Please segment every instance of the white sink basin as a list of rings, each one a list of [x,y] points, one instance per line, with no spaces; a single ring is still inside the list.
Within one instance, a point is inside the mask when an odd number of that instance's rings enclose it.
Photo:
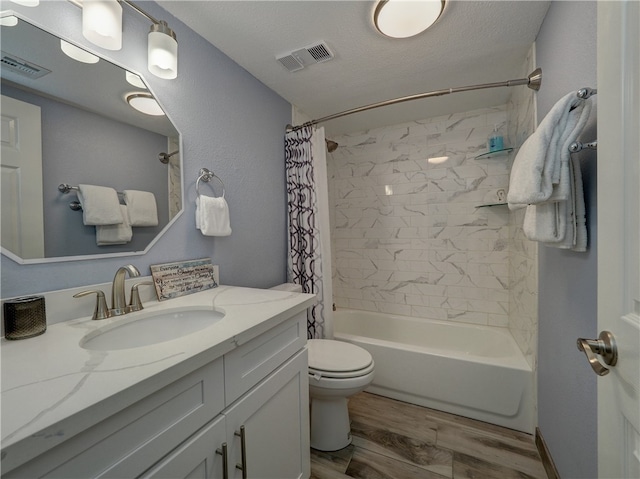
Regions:
[[[81,347],[88,350],[109,351],[142,347],[173,340],[201,330],[215,324],[224,317],[224,313],[211,310],[188,310],[159,313],[139,318],[131,317],[130,322],[123,316],[123,322],[113,327],[108,327],[91,332],[82,339],[80,343]]]

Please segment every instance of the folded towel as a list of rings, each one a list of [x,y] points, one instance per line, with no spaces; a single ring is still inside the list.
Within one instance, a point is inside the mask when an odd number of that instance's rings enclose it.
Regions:
[[[547,246],[563,249],[569,249],[579,252],[585,252],[587,245],[586,210],[585,205],[582,179],[579,160],[571,159],[569,163],[570,179],[570,197],[567,201],[553,202],[536,205],[529,205],[526,210],[523,228],[523,232],[528,239],[543,242]]]
[[[150,192],[134,190],[123,190],[124,202],[127,206],[128,210],[130,225],[134,227],[139,227],[158,226],[157,206],[154,194]]]
[[[591,99],[579,99],[574,91],[563,97],[555,104],[536,130],[520,147],[511,170],[509,191],[507,197],[509,208],[513,210],[533,204],[539,204],[549,201],[568,200],[571,180],[569,173],[569,152],[568,147],[577,137],[588,120],[591,108]]]
[[[96,241],[98,246],[114,245],[119,244],[125,244],[132,240],[132,230],[128,218],[127,205],[119,205],[123,221],[121,224],[96,226]]]
[[[224,197],[212,197],[201,195],[196,200],[196,228],[200,230],[204,236],[227,236],[231,234],[228,205]]]
[[[117,192],[112,188],[99,186],[79,184],[78,199],[82,206],[83,214],[83,223],[86,225],[108,225],[121,224],[124,220],[122,216]]]

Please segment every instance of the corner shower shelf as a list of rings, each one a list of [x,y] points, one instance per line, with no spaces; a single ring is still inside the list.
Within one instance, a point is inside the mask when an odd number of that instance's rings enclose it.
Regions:
[[[496,157],[508,155],[512,150],[513,152],[513,148],[507,148],[503,149],[489,152],[479,155],[474,158],[476,160],[488,159]]]
[[[488,204],[484,204],[478,205],[474,208],[494,207],[495,206],[506,206],[509,204],[507,203],[490,203]]]

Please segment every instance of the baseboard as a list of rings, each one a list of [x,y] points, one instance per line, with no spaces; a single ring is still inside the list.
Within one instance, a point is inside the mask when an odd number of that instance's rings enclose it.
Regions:
[[[549,479],[560,479],[559,475],[549,450],[542,436],[540,429],[536,426],[535,435],[535,444],[540,456],[547,475]]]

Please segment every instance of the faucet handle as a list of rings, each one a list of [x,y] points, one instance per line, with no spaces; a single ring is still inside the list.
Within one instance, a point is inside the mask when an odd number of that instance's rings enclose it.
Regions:
[[[138,287],[142,285],[151,285],[155,284],[151,281],[145,281],[134,284],[131,289],[130,299],[129,308],[128,306],[130,312],[139,311],[143,309],[143,305],[139,295]]]
[[[72,297],[77,298],[86,296],[90,294],[97,294],[95,309],[91,320],[98,320],[105,319],[111,317],[111,313],[107,306],[105,296],[102,290],[87,290],[76,294]]]

